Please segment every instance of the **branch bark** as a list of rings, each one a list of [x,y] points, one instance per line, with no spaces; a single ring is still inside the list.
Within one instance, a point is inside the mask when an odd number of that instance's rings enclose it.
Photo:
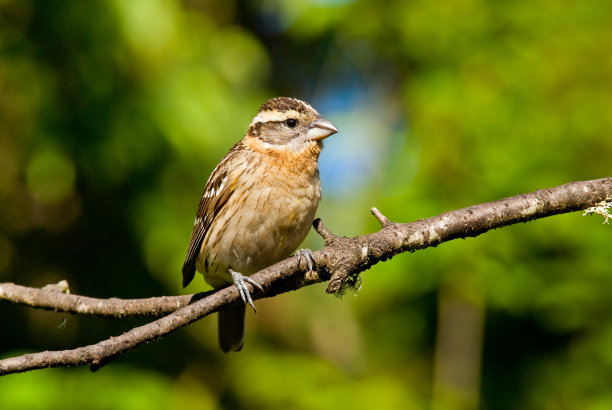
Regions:
[[[144,317],[158,317],[175,311],[193,301],[194,295],[171,296],[155,297],[140,299],[124,299],[114,298],[102,299],[70,294],[68,283],[64,280],[56,284],[48,285],[42,288],[35,288],[22,286],[12,283],[0,283],[0,300],[5,300],[34,308],[76,314],[90,315],[107,318]],[[205,297],[207,293],[197,294]]]
[[[330,279],[327,293],[335,293],[356,282],[360,273],[377,263],[388,259],[399,253],[435,246],[453,239],[477,236],[489,230],[521,222],[584,209],[598,205],[609,204],[612,197],[612,177],[595,180],[576,182],[448,212],[431,218],[410,223],[393,223],[374,207],[371,212],[381,223],[382,229],[375,233],[353,238],[336,236],[325,227],[320,219],[314,221],[315,230],[325,239],[325,248],[314,253],[317,271],[307,271],[306,262],[298,263],[295,257],[291,257],[259,272],[251,277],[264,287],[264,292],[252,289],[254,299],[272,296]],[[41,352],[0,360],[0,375],[51,367],[64,367],[88,364],[95,371],[121,354],[149,341],[159,338],[233,303],[241,303],[237,289],[233,286],[214,292],[193,295],[126,300],[118,299],[99,299],[67,294],[67,284],[61,282],[41,289],[30,288],[8,283],[0,284],[0,299],[33,307],[71,313],[112,317],[168,315],[150,323],[133,329],[119,336],[91,345],[70,350]]]

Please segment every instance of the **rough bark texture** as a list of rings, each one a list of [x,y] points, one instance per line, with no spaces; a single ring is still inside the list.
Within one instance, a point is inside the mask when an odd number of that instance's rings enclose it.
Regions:
[[[264,287],[264,292],[252,290],[254,299],[272,296],[330,279],[327,292],[334,293],[354,284],[359,274],[373,265],[403,252],[426,248],[454,239],[480,235],[489,230],[520,222],[580,210],[599,205],[612,198],[612,177],[596,180],[570,183],[560,186],[448,212],[431,218],[410,223],[392,223],[374,207],[372,212],[382,225],[382,229],[376,233],[354,238],[339,237],[328,231],[318,218],[314,223],[315,228],[325,241],[325,248],[314,253],[317,271],[307,272],[306,261],[298,264],[296,257],[291,257],[259,272],[251,277]],[[96,315],[108,317],[143,316],[166,316],[117,336],[92,345],[70,350],[41,352],[0,360],[0,375],[50,367],[64,367],[89,364],[92,370],[96,370],[121,354],[149,341],[156,339],[212,313],[231,303],[241,303],[237,289],[233,286],[218,291],[195,295],[128,300],[114,299],[97,299],[68,294],[65,281],[39,289],[29,288],[8,283],[0,284],[0,299],[33,307],[72,313]]]

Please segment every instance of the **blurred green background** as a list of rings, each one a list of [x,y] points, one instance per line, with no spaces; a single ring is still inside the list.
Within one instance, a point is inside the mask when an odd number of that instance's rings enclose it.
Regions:
[[[612,6],[610,0],[403,1],[345,0],[291,1],[137,0],[63,1],[0,0],[0,280],[38,287],[67,278],[73,294],[127,298],[194,293],[208,288],[200,277],[182,291],[180,270],[200,195],[211,170],[241,136],[262,102],[279,94],[307,100],[342,130],[327,141],[320,162],[324,194],[318,214],[337,235],[361,235],[380,227],[368,210],[374,205],[394,221],[411,221],[469,205],[574,181],[610,176],[612,160]],[[43,370],[0,378],[0,407],[4,409],[277,409],[477,409],[612,409],[612,280],[611,229],[601,219],[576,213],[514,226],[393,259],[364,273],[361,291],[338,298],[324,294],[323,284],[258,302],[258,315],[248,314],[246,346],[240,354],[223,355],[217,349],[216,321],[210,317],[159,341],[137,348],[93,375],[85,368]],[[26,352],[77,347],[119,334],[146,321],[87,318],[61,315],[1,303],[0,358]],[[304,246],[320,250],[323,241],[311,232]]]

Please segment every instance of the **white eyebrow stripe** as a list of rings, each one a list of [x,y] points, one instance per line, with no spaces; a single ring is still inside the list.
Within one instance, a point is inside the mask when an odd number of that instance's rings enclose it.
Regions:
[[[289,118],[300,118],[300,113],[294,110],[289,110],[284,112],[276,111],[264,111],[257,114],[254,118],[251,124],[252,125],[259,123],[267,122],[272,121],[277,121],[281,122]]]

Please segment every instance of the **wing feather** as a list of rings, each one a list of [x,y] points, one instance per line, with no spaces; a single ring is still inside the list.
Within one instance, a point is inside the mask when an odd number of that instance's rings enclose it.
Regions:
[[[229,181],[230,165],[240,143],[237,143],[230,151],[214,170],[208,180],[198,207],[193,230],[191,235],[185,260],[182,268],[183,280],[183,287],[185,287],[193,280],[196,270],[196,262],[202,243],[214,220],[233,193],[233,182]]]

